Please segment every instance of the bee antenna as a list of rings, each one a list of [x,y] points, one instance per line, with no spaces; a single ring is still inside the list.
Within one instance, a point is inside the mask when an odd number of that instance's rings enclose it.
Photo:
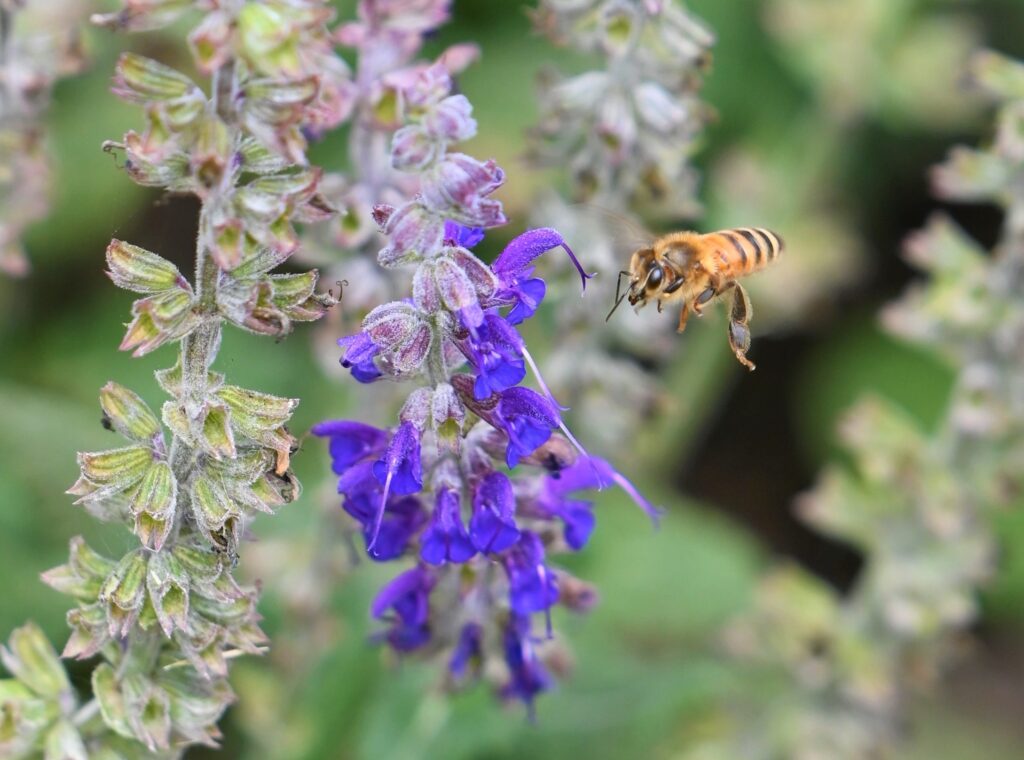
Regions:
[[[606,322],[610,320],[611,317],[617,309],[629,291],[620,295],[621,289],[621,279],[623,275],[628,275],[631,273],[625,269],[619,272],[617,280],[616,294],[615,299],[616,299],[613,307],[606,317]]]

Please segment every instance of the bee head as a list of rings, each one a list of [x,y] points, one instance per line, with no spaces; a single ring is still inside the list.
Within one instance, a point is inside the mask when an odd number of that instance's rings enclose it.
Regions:
[[[661,287],[665,278],[665,271],[659,264],[652,262],[651,266],[647,269],[645,275],[631,282],[628,300],[632,306],[641,305],[649,298],[653,296]]]

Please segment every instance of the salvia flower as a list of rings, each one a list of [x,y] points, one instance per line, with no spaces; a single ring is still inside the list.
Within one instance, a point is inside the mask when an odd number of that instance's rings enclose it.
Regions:
[[[477,553],[477,549],[462,519],[459,495],[451,489],[442,487],[438,492],[435,506],[430,525],[423,533],[421,541],[421,558],[429,564],[440,565],[446,562],[460,563],[469,560]]]
[[[559,408],[538,376],[543,393],[521,385],[534,364],[516,325],[531,317],[543,299],[545,284],[534,270],[542,254],[559,247],[569,255],[585,287],[588,275],[560,234],[552,228],[531,229],[513,239],[491,266],[472,253],[487,229],[506,221],[500,202],[492,197],[506,176],[498,165],[449,150],[476,132],[469,100],[453,93],[450,71],[440,64],[418,70],[397,94],[407,120],[392,140],[393,167],[418,176],[420,193],[396,205],[379,203],[373,214],[386,239],[377,259],[383,267],[411,269],[411,296],[375,306],[366,316],[358,333],[342,339],[343,362],[358,380],[403,381],[412,384],[396,424],[385,430],[350,421],[321,422],[312,432],[327,439],[345,511],[356,519],[371,558],[379,561],[409,559],[415,564],[386,585],[372,605],[372,616],[387,623],[379,638],[399,652],[445,653],[453,686],[467,682],[469,674],[489,674],[502,696],[531,704],[553,682],[543,661],[548,645],[537,646],[530,629],[533,616],[544,615],[547,638],[553,638],[549,613],[557,605],[582,612],[595,602],[595,592],[552,563],[555,554],[582,549],[596,526],[591,504],[578,498],[577,492],[619,483],[653,513],[631,485],[606,462],[585,455],[566,428]]]

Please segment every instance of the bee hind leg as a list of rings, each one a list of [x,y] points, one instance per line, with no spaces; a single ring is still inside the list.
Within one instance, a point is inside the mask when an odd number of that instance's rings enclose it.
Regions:
[[[746,292],[742,286],[736,285],[733,295],[728,332],[730,346],[739,362],[752,372],[757,366],[746,357],[746,352],[750,349],[751,337],[749,326],[749,320],[752,315],[752,308]]]

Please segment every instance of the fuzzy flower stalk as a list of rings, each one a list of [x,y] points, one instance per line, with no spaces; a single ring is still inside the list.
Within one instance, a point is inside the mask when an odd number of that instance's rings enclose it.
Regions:
[[[121,348],[139,357],[167,344],[178,344],[177,362],[155,375],[168,400],[156,411],[135,392],[111,381],[101,391],[104,425],[126,442],[117,449],[79,454],[81,476],[69,492],[98,519],[126,523],[138,543],[123,557],[109,557],[74,537],[68,563],[43,574],[44,582],[75,599],[64,657],[100,658],[92,674],[92,701],[80,706],[49,646],[32,626],[16,631],[2,661],[16,679],[0,682],[0,754],[7,757],[47,755],[61,758],[178,757],[191,744],[216,744],[218,719],[234,698],[227,679],[231,659],[265,650],[256,607],[257,589],[240,585],[233,576],[246,526],[257,513],[272,513],[298,496],[300,487],[289,466],[295,440],[285,426],[298,401],[235,386],[213,368],[225,322],[258,334],[281,337],[299,323],[320,318],[333,300],[315,293],[317,273],[269,274],[297,250],[295,223],[321,220],[332,212],[317,191],[320,172],[305,161],[305,131],[329,127],[344,115],[347,72],[331,52],[326,26],[333,13],[323,2],[195,4],[206,13],[188,37],[198,70],[210,77],[209,90],[159,62],[128,53],[120,57],[112,83],[115,94],[144,108],[146,126],[105,147],[123,153],[125,170],[136,183],[196,195],[201,203],[194,279],[157,254],[115,239],[107,250],[108,274],[116,285],[139,294]],[[189,9],[191,3],[129,0],[122,10],[93,20],[116,29],[151,29],[168,25]]]
[[[85,62],[80,43],[79,28],[85,17],[85,4],[80,0],[0,0],[0,272],[16,276],[27,274],[29,267],[21,242],[27,227],[46,216],[49,204],[49,159],[43,121],[47,112],[52,91],[57,79],[79,73]]]
[[[348,140],[348,167],[344,173],[325,176],[322,191],[342,212],[329,224],[315,230],[311,244],[320,259],[336,263],[339,251],[346,252],[343,275],[360,286],[349,293],[348,308],[364,312],[395,294],[395,284],[376,265],[375,256],[384,241],[371,216],[374,204],[398,204],[418,191],[418,176],[392,167],[390,143],[393,135],[406,121],[409,106],[402,93],[429,63],[416,59],[427,37],[449,21],[451,0],[402,1],[388,0],[360,0],[356,7],[356,18],[340,25],[334,33],[335,42],[354,56]],[[446,49],[437,59],[452,76],[461,72],[479,55],[475,45],[459,44]]]
[[[588,253],[588,263],[603,275],[595,284],[594,297],[603,304],[614,300],[616,273],[623,268],[631,251],[650,241],[637,212],[642,207],[650,220],[674,221],[698,213],[697,174],[690,161],[709,111],[697,97],[710,59],[714,36],[699,19],[673,0],[542,0],[533,14],[537,28],[557,43],[598,59],[600,67],[569,77],[545,71],[540,84],[541,118],[532,133],[531,163],[540,168],[555,166],[569,175],[568,200],[546,192],[534,209],[538,219],[563,231]],[[601,424],[588,431],[609,447],[636,426],[636,415],[655,403],[658,384],[636,359],[652,362],[673,354],[677,345],[668,322],[644,313],[640,319],[622,319],[605,326],[603,310],[580,307],[577,299],[567,298],[559,303],[560,321],[576,327],[568,334],[569,345],[551,362],[550,373],[555,387],[566,390],[566,401],[579,411],[581,423],[600,418]]]
[[[761,680],[767,671],[778,675],[778,688],[761,703],[739,698],[726,736],[702,746],[693,757],[816,757],[859,758],[880,756],[899,739],[905,720],[906,697],[936,681],[959,648],[956,640],[979,615],[977,596],[996,568],[995,514],[1018,501],[1024,484],[1024,198],[1024,64],[987,51],[975,57],[970,72],[975,85],[1000,104],[994,141],[983,149],[956,148],[932,176],[937,195],[950,200],[995,203],[1005,211],[1005,231],[991,255],[946,217],[937,216],[907,243],[908,259],[930,276],[883,314],[885,325],[896,334],[940,352],[957,371],[947,414],[930,436],[898,409],[875,400],[857,406],[842,431],[854,466],[830,468],[800,504],[803,517],[815,527],[864,551],[866,564],[849,596],[839,597],[824,584],[792,568],[773,573],[762,586],[753,611],[731,628],[725,640],[731,652]]]
[[[551,228],[531,229],[515,238],[489,266],[471,252],[487,230],[507,222],[500,202],[491,197],[506,179],[500,166],[450,149],[477,133],[468,99],[452,92],[453,80],[442,63],[421,71],[401,92],[410,118],[391,141],[393,167],[417,175],[420,193],[400,206],[377,205],[373,213],[387,240],[377,257],[383,268],[412,270],[411,295],[373,308],[356,334],[341,339],[342,361],[357,382],[395,381],[412,384],[395,425],[384,429],[349,420],[328,421],[313,427],[316,434],[327,438],[344,510],[357,522],[372,561],[411,564],[380,591],[370,611],[383,624],[378,637],[396,651],[446,658],[448,683],[458,687],[485,673],[503,697],[521,700],[531,708],[536,695],[550,687],[563,659],[552,633],[551,611],[557,604],[582,613],[596,601],[596,590],[550,563],[552,555],[584,548],[596,524],[586,492],[618,483],[653,517],[657,513],[609,463],[586,455],[565,427],[558,406],[538,376],[542,393],[521,385],[533,361],[516,326],[531,318],[544,299],[546,284],[533,270],[537,259],[552,248],[564,250],[585,285],[589,278],[561,235]]]

